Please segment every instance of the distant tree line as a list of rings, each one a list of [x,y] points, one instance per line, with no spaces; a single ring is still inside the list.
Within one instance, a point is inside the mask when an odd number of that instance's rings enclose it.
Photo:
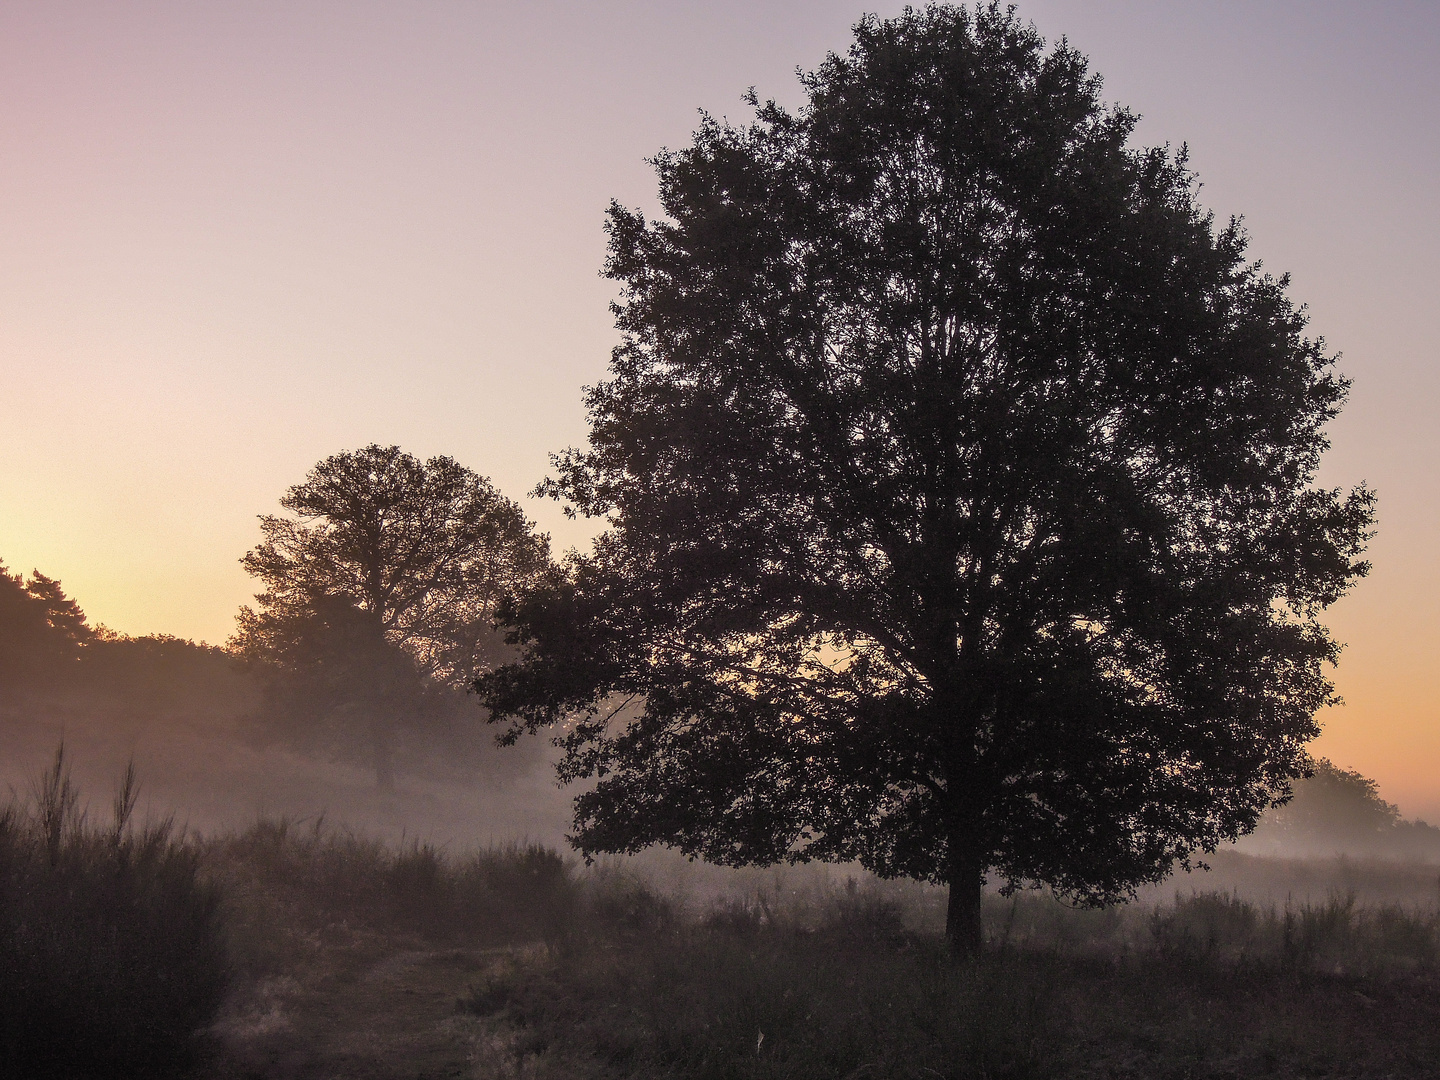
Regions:
[[[212,709],[219,701],[244,709],[247,699],[243,679],[227,650],[166,635],[127,636],[91,624],[79,604],[65,593],[60,582],[36,570],[28,576],[12,572],[0,561],[0,709],[27,716],[32,711],[53,712],[56,708],[156,716],[179,711]]]
[[[1341,855],[1415,859],[1425,861],[1440,860],[1440,829],[1420,819],[1404,820],[1398,807],[1381,797],[1377,782],[1354,770],[1341,768],[1324,757],[1312,759],[1309,777],[1296,783],[1294,796],[1288,803],[1267,813],[1245,845],[1249,850],[1295,857],[1326,857]]]

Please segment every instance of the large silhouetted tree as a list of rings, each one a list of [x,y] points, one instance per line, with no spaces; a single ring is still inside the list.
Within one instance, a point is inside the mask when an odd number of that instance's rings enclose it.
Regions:
[[[232,649],[285,675],[283,690],[297,709],[317,714],[340,734],[364,732],[381,787],[392,784],[391,741],[395,726],[422,705],[428,690],[463,687],[502,658],[506,649],[491,620],[501,596],[534,580],[550,566],[547,538],[536,534],[516,504],[497,493],[487,480],[445,456],[422,461],[394,447],[370,446],[323,460],[280,500],[289,516],[261,516],[264,542],[243,557],[244,567],[264,584],[255,609],[242,607]]]
[[[656,157],[662,218],[611,206],[608,275],[622,287],[611,377],[588,391],[591,447],[559,456],[549,492],[610,525],[589,553],[505,613],[524,658],[481,680],[486,702],[517,730],[565,721],[563,778],[598,778],[577,800],[573,837],[584,852],[631,851],[659,842],[725,864],[854,859],[876,872],[950,884],[949,939],[962,954],[979,948],[982,883],[1047,883],[1086,902],[1107,902],[1249,828],[1301,770],[1337,648],[1316,618],[1360,574],[1373,497],[1315,488],[1314,472],[1347,387],[1280,280],[1247,261],[1241,227],[1217,224],[1198,206],[1183,152],[1130,149],[1133,114],[1104,104],[1084,58],[1064,45],[1052,49],[1006,9],[937,7],[859,23],[853,47],[802,78],[809,101],[794,114],[767,102],[743,128],[705,118],[690,147]]]

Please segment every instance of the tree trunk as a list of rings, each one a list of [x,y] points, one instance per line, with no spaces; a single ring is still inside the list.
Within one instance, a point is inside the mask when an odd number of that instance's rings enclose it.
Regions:
[[[984,875],[981,863],[972,853],[962,849],[952,841],[949,880],[949,892],[945,936],[952,958],[958,961],[971,961],[979,957],[983,941],[981,902]]]

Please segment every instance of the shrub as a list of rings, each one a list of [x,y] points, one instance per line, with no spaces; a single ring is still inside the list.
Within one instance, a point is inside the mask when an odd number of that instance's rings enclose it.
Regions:
[[[139,1076],[181,1068],[195,1050],[195,1033],[213,1020],[226,990],[227,966],[216,888],[201,879],[199,850],[176,833],[169,820],[135,829],[131,823],[136,788],[131,770],[116,800],[114,821],[108,829],[90,824],[82,812],[61,748],[27,804],[13,801],[0,812],[0,1063],[6,1076]]]
[[[319,822],[306,829],[286,819],[262,819],[243,833],[211,841],[207,863],[240,901],[259,893],[267,906],[280,905],[288,922],[316,927],[342,922],[442,939],[458,937],[495,944],[553,938],[571,920],[577,891],[565,861],[557,852],[537,845],[509,844],[454,857],[429,843],[415,841],[397,847],[344,830],[328,830]]]

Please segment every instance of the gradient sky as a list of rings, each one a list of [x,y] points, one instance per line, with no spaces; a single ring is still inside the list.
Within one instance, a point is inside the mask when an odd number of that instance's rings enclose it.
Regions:
[[[491,477],[564,546],[586,542],[590,530],[525,495],[545,473],[548,453],[585,439],[579,387],[602,377],[612,341],[601,222],[607,200],[654,205],[647,154],[687,142],[699,108],[743,120],[742,90],[798,103],[794,70],[847,45],[860,2],[280,2],[132,3],[5,0],[0,6],[0,560],[57,576],[95,620],[127,633],[165,632],[220,643],[253,589],[236,560],[259,539],[255,520],[320,457],[375,441],[453,457]],[[1330,624],[1347,647],[1335,679],[1347,705],[1327,711],[1317,751],[1375,778],[1404,812],[1440,820],[1440,569],[1440,378],[1435,361],[1440,289],[1440,3],[1026,1],[1019,8],[1051,41],[1067,35],[1105,78],[1105,96],[1141,112],[1140,143],[1188,143],[1209,208],[1246,217],[1254,254],[1284,272],[1355,384],[1321,480],[1336,485],[1368,480],[1381,495],[1373,574],[1331,612]]]

